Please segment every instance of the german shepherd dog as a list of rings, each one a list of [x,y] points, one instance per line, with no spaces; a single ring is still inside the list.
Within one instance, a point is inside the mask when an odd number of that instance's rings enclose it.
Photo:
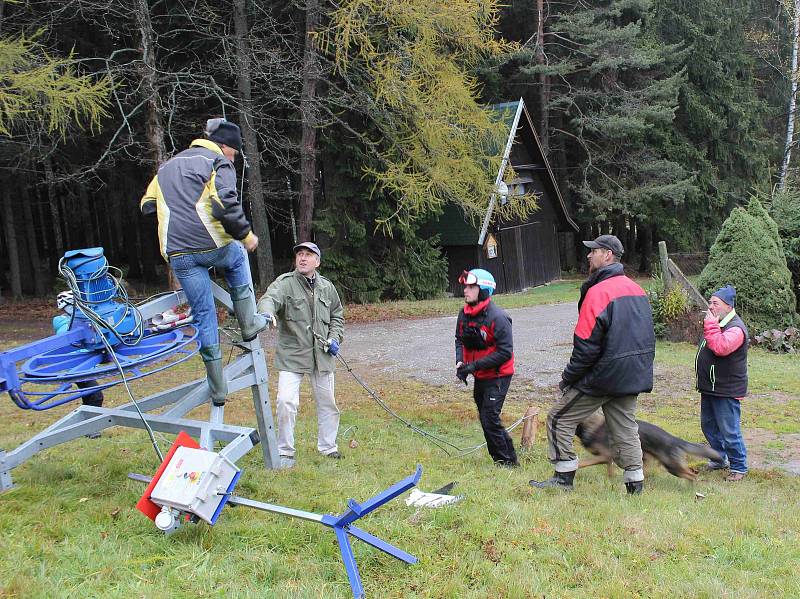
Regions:
[[[698,473],[687,465],[687,454],[707,458],[713,461],[722,462],[722,456],[708,445],[689,442],[673,435],[653,424],[637,419],[644,460],[657,459],[672,475],[694,482]],[[592,453],[595,457],[580,461],[578,468],[604,463],[608,465],[609,477],[612,472],[612,453],[604,417],[599,414],[594,414],[577,426],[576,434],[586,450]]]

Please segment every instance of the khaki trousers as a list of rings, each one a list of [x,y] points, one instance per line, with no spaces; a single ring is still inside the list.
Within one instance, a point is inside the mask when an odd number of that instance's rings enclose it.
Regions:
[[[309,375],[312,394],[316,404],[318,427],[318,451],[326,456],[338,450],[336,441],[338,432],[340,413],[334,399],[334,372],[324,373],[316,371]],[[299,392],[303,374],[284,371],[279,371],[278,388],[276,406],[278,434],[278,451],[281,456],[295,457],[294,437],[294,431],[297,413],[299,408]]]
[[[613,461],[624,470],[624,482],[636,482],[644,479],[642,453],[635,416],[637,395],[617,396],[591,396],[569,386],[549,412],[547,418],[548,457],[557,472],[570,472],[578,469],[578,460],[573,445],[573,440],[577,426],[599,408],[603,411],[609,436]]]

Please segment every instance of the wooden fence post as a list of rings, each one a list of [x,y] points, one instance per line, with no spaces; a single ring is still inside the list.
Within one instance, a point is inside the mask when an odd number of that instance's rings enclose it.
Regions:
[[[538,423],[539,407],[530,406],[525,412],[521,438],[521,445],[523,449],[530,449],[536,440],[539,421]]]
[[[667,251],[666,242],[664,241],[659,241],[658,244],[660,264],[661,266],[662,279],[664,283],[665,289],[669,289],[672,284],[672,279],[669,267],[669,259]]]

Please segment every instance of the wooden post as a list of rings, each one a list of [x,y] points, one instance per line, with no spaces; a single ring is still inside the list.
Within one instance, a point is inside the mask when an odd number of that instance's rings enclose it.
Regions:
[[[539,424],[538,417],[540,411],[538,407],[531,406],[525,411],[521,440],[521,447],[524,449],[530,449],[536,441],[536,438]]]
[[[668,289],[672,286],[672,280],[669,265],[669,258],[665,241],[660,241],[658,244],[661,269],[662,276],[665,288]]]

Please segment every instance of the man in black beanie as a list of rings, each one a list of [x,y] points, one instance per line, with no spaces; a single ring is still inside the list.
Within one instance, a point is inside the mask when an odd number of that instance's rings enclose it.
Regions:
[[[212,403],[217,406],[224,405],[228,384],[224,377],[216,312],[208,268],[215,267],[224,272],[244,341],[252,341],[267,325],[267,318],[256,313],[255,298],[246,258],[238,239],[248,252],[256,251],[258,240],[245,216],[237,190],[237,176],[233,162],[243,146],[239,126],[222,118],[207,120],[204,138],[194,140],[188,149],[179,153],[160,167],[141,201],[141,209],[144,214],[157,214],[160,251],[181,284],[194,315],[199,332],[200,354],[205,364]]]

